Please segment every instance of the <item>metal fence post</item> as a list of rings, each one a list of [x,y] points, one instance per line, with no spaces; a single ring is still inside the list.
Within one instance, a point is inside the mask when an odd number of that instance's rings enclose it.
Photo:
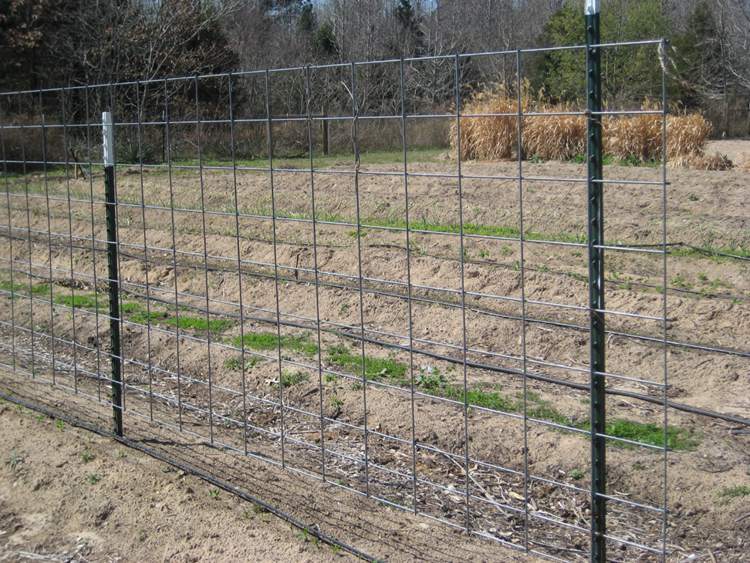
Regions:
[[[602,119],[601,114],[602,102],[600,36],[600,17],[599,0],[587,0],[585,9],[586,29],[586,61],[588,112],[587,122],[588,140],[588,236],[589,270],[590,338],[590,409],[591,443],[591,561],[604,562],[606,558],[606,498],[602,495],[606,494],[606,440],[603,436],[606,432],[605,334],[604,301],[604,250],[600,247],[604,244],[603,203],[603,158]]]
[[[110,326],[112,394],[114,433],[119,436],[123,436],[123,424],[122,420],[123,402],[120,325],[118,254],[117,241],[116,204],[116,195],[114,166],[115,162],[114,143],[114,126],[111,112],[102,112],[103,156],[105,179],[106,217],[108,270],[108,287]]]

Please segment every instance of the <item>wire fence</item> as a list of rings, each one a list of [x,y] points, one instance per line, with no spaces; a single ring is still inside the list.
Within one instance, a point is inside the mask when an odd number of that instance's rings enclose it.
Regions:
[[[597,66],[615,49],[659,60],[664,41],[602,44],[592,35],[588,45],[311,66],[5,93],[0,98],[5,219],[2,228],[2,386],[9,396],[29,382],[49,384],[48,394],[86,401],[91,409],[113,408],[115,431],[126,435],[136,420],[198,438],[224,451],[261,460],[524,551],[555,559],[665,559],[680,552],[670,519],[668,469],[679,472],[699,447],[698,422],[709,417],[744,429],[749,421],[699,398],[676,402],[667,363],[677,363],[680,388],[709,365],[730,374],[746,369],[749,356],[739,335],[689,329],[687,293],[698,308],[711,299],[734,299],[744,323],[742,290],[718,285],[703,293],[678,282],[697,261],[743,270],[746,261],[727,244],[712,247],[669,239],[668,78],[643,95],[657,101],[644,110],[640,100],[611,108],[596,95]],[[579,67],[586,107],[547,111],[527,107],[523,95],[527,60],[563,53]],[[647,166],[606,168],[601,122],[626,118],[655,121],[661,157]],[[550,136],[565,121],[585,125],[587,153],[581,162],[540,162],[521,148],[530,123],[548,121]],[[480,86],[472,82],[472,63],[494,57],[515,70],[510,111],[474,112],[463,109]],[[511,128],[512,159],[485,164],[461,158],[473,122]],[[436,82],[450,85],[453,99],[439,107],[422,95]],[[388,85],[372,95],[372,81]],[[680,301],[671,315],[667,298]]]

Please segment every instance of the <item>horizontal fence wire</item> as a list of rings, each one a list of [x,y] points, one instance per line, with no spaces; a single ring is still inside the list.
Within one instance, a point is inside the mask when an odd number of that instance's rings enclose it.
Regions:
[[[114,409],[127,441],[129,422],[151,424],[411,512],[515,549],[555,560],[586,560],[597,542],[605,542],[611,560],[665,560],[674,554],[667,468],[697,438],[671,421],[717,419],[748,427],[749,418],[673,398],[668,364],[678,357],[681,383],[700,362],[735,370],[750,358],[743,339],[691,333],[667,305],[670,299],[740,299],[717,284],[716,295],[700,295],[669,273],[680,260],[747,260],[740,251],[673,240],[667,231],[670,206],[667,78],[658,60],[664,41],[642,41],[317,65],[0,93],[4,251],[0,259],[0,381],[6,390],[29,382],[49,384],[49,395],[92,410]],[[651,56],[662,81],[641,100],[619,101],[593,113],[581,107],[544,111],[526,101],[526,63],[531,57],[570,53],[585,79],[585,55],[590,50],[628,49]],[[606,167],[604,179],[587,177],[584,162],[541,162],[523,150],[535,121],[576,125],[625,119],[648,120],[658,133],[658,154],[648,168]],[[508,106],[496,111],[476,111],[473,64],[487,56],[505,60],[516,72],[505,88]],[[463,154],[474,144],[492,140],[471,137],[480,125],[486,133],[507,130],[509,148],[503,162],[481,163]],[[599,186],[604,197],[604,240],[592,243],[587,236],[586,187]],[[614,485],[592,495],[590,443],[603,440]],[[597,309],[588,302],[588,252],[607,256],[602,276],[607,305]],[[104,198],[108,164],[100,146],[103,111],[113,118],[112,202]],[[589,408],[593,378],[603,381],[607,420],[598,432],[590,427]],[[606,369],[590,367],[591,315],[602,317]],[[421,65],[428,64],[451,93],[442,104],[426,101]],[[606,535],[592,536],[591,502],[606,507]],[[648,487],[617,469],[626,465],[647,474]],[[634,212],[631,200],[645,202],[624,222],[617,215]],[[376,95],[370,89],[374,80],[388,86]]]

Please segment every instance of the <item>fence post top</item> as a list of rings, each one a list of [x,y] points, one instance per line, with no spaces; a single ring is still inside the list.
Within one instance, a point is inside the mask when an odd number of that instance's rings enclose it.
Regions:
[[[103,160],[105,167],[114,166],[114,146],[113,121],[111,112],[103,112],[102,114],[103,156]]]
[[[600,13],[600,0],[586,0],[585,7],[585,15],[592,15]]]

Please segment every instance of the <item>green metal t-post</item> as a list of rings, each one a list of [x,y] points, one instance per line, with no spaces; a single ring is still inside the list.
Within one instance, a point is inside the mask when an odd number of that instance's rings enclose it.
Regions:
[[[586,58],[588,113],[588,242],[589,264],[590,346],[590,410],[591,432],[591,542],[591,562],[606,562],[606,498],[602,495],[606,494],[606,439],[602,436],[606,433],[605,354],[604,251],[601,247],[604,243],[603,190],[602,105],[600,34],[600,19],[599,0],[587,0],[585,8],[587,49]]]
[[[120,334],[119,279],[116,205],[114,142],[114,127],[111,112],[103,112],[102,117],[103,149],[103,157],[105,181],[106,221],[108,269],[108,280],[111,358],[111,379],[114,431],[117,436],[123,436],[123,399],[122,368]]]

